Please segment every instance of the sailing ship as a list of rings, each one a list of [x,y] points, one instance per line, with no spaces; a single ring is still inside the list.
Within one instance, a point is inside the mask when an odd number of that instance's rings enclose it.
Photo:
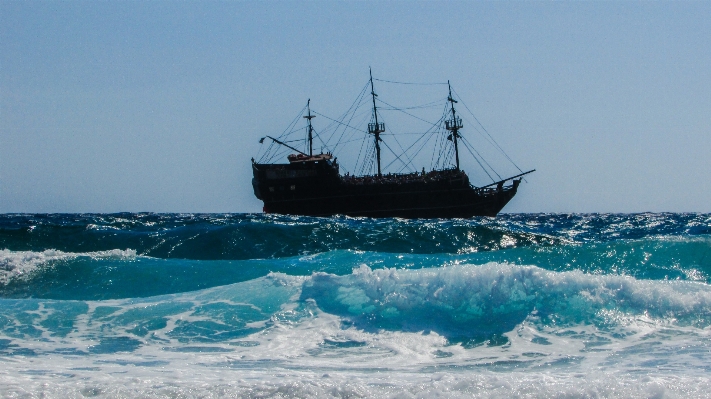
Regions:
[[[463,137],[460,132],[465,127],[454,105],[458,103],[452,95],[452,88],[447,81],[449,92],[445,117],[440,119],[441,131],[448,136],[446,141],[454,153],[454,164],[429,171],[402,173],[383,173],[381,165],[381,146],[386,125],[380,120],[373,80],[371,71],[369,82],[372,105],[371,119],[367,126],[367,134],[372,136],[371,146],[376,167],[372,172],[359,175],[340,174],[341,165],[330,151],[314,154],[314,129],[309,98],[306,108],[307,133],[306,146],[303,152],[282,137],[265,136],[261,138],[260,143],[267,139],[274,145],[293,151],[287,158],[288,163],[273,163],[252,160],[253,177],[252,182],[255,196],[264,203],[263,212],[292,215],[319,216],[342,215],[381,218],[389,217],[410,218],[469,218],[475,216],[496,216],[515,195],[523,176],[536,170],[521,173],[481,186],[472,185],[467,174],[460,167],[460,145]],[[340,125],[349,126],[346,121],[337,121]]]

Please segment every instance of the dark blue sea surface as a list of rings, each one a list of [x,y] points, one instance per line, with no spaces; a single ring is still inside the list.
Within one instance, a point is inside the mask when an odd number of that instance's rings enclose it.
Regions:
[[[308,397],[426,397],[430,396],[535,397],[703,397],[711,386],[711,224],[710,214],[504,214],[494,218],[439,220],[376,219],[343,217],[319,218],[255,214],[10,214],[0,215],[0,360],[7,368],[0,375],[0,396],[33,396]]]

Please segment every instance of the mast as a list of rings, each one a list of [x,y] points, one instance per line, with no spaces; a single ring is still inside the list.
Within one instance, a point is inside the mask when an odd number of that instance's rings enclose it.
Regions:
[[[306,116],[302,116],[308,120],[308,133],[309,153],[309,157],[313,157],[313,128],[311,123],[311,119],[315,117],[315,115],[311,115],[310,110],[310,99],[308,99],[307,104],[308,113]]]
[[[453,104],[458,102],[453,99],[451,92],[451,86],[448,79],[448,83],[449,93],[448,100],[451,104],[452,119],[445,121],[445,126],[447,130],[452,131],[452,133],[449,138],[453,141],[455,150],[456,170],[460,170],[459,158],[458,149],[458,141],[459,135],[458,130],[464,127],[461,118],[456,117],[456,112]]]
[[[369,67],[370,76],[371,92],[373,104],[373,111],[375,123],[368,123],[368,132],[374,135],[375,139],[376,154],[377,160],[377,167],[378,177],[382,176],[381,171],[380,146],[379,144],[380,138],[380,133],[385,132],[384,123],[378,123],[377,109],[375,101],[375,97],[377,96],[374,91],[373,80],[372,75],[372,71]]]

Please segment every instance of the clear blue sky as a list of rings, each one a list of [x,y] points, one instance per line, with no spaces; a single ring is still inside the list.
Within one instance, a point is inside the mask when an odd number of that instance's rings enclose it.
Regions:
[[[711,2],[152,2],[16,2],[0,1],[0,212],[260,212],[261,204],[252,194],[250,158],[258,154],[260,136],[280,134],[309,97],[320,112],[335,116],[347,109],[367,79],[369,65],[377,77],[417,82],[450,81],[478,118],[522,169],[536,169],[505,212],[576,212],[711,211]]]

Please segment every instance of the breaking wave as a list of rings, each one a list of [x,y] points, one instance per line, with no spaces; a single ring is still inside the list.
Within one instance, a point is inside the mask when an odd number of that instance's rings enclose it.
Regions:
[[[706,397],[711,380],[711,216],[695,214],[581,215],[513,215],[465,220],[416,220],[349,218],[311,218],[265,215],[192,215],[118,214],[110,215],[0,215],[0,397],[476,397]]]

